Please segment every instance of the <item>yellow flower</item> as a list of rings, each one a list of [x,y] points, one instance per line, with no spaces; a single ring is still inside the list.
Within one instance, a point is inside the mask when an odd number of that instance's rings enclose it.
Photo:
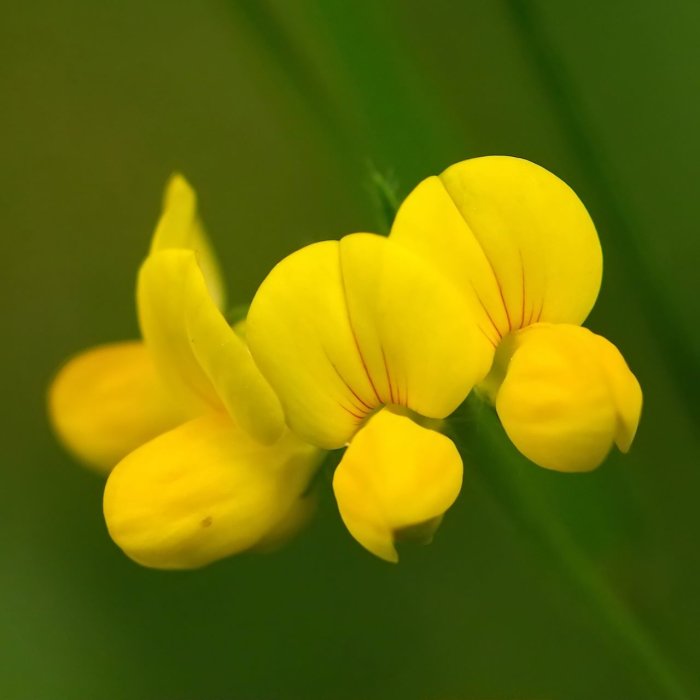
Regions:
[[[507,434],[522,453],[541,466],[562,471],[587,471],[598,466],[614,444],[626,452],[632,443],[641,412],[642,390],[617,349],[608,341],[580,327],[597,299],[602,275],[602,254],[596,230],[583,204],[566,184],[544,169],[525,160],[508,157],[483,157],[461,162],[419,184],[400,207],[389,238],[427,260],[460,290],[481,332],[494,347],[495,363],[488,378],[480,387],[492,400]]]
[[[457,288],[410,251],[383,236],[360,233],[304,247],[281,261],[262,283],[250,307],[247,326],[248,342],[256,362],[281,399],[290,428],[305,439],[326,449],[336,449],[347,443],[367,416],[384,405],[400,405],[426,417],[442,419],[457,408],[472,388],[487,373],[491,359],[488,341],[479,333]]]
[[[517,448],[540,466],[563,471],[584,471],[598,466],[614,444],[628,451],[636,432],[642,401],[640,386],[613,344],[580,326],[596,300],[602,276],[602,253],[594,226],[579,199],[562,181],[538,166],[516,158],[494,157],[464,161],[421,183],[401,206],[389,237],[360,233],[308,246],[283,259],[264,280],[251,305],[245,327],[231,328],[220,311],[224,296],[217,265],[196,214],[194,194],[181,177],[172,178],[150,252],[138,275],[137,304],[144,342],[115,344],[87,352],[66,365],[49,393],[52,421],[66,445],[83,460],[105,470],[118,462],[105,487],[104,512],[112,538],[137,562],[164,568],[195,567],[239,551],[285,538],[304,518],[308,502],[303,496],[323,449],[347,448],[332,479],[340,514],[351,534],[367,549],[387,561],[398,561],[396,543],[404,539],[429,539],[461,490],[463,465],[454,444],[438,430],[474,387],[493,402],[504,428]]]
[[[49,413],[55,430],[69,450],[87,464],[109,474],[104,497],[104,514],[111,537],[131,558],[145,565],[161,568],[186,568],[200,566],[222,557],[281,538],[302,521],[309,502],[302,497],[322,453],[286,430],[279,400],[256,367],[239,328],[231,329],[220,310],[225,298],[216,261],[197,216],[195,194],[183,178],[175,175],[167,186],[163,212],[138,279],[137,306],[143,341],[118,343],[90,350],[74,358],[59,373],[49,391]]]
[[[435,431],[419,425],[410,417],[441,419],[453,412],[490,367],[494,349],[478,328],[458,288],[411,251],[387,238],[361,233],[308,246],[281,261],[261,285],[250,308],[247,329],[249,344],[256,362],[280,398],[290,428],[307,441],[329,450],[351,443],[336,472],[333,485],[341,514],[351,533],[369,550],[388,560],[396,561],[395,539],[439,519],[460,493],[462,461],[450,441]]]

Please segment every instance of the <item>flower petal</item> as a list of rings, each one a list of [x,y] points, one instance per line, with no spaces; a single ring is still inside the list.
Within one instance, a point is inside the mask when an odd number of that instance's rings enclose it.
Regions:
[[[195,568],[253,547],[280,528],[298,508],[298,504],[320,459],[319,451],[302,442],[288,432],[273,446],[264,446],[252,439],[224,414],[210,414],[189,422],[147,443],[120,462],[109,477],[104,494],[104,514],[111,537],[128,556],[142,565],[165,569]]]
[[[264,280],[252,302],[247,321],[247,338],[254,359],[280,398],[290,428],[304,438],[322,447],[332,449],[342,446],[355,431],[367,412],[378,404],[359,356],[347,312],[340,268],[337,241],[328,241],[307,246],[282,260]]]
[[[505,430],[517,448],[527,457],[540,466],[554,470],[572,472],[592,470],[599,466],[615,443],[624,451],[628,450],[640,419],[642,395],[638,382],[627,366],[619,352],[609,341],[581,327],[561,324],[537,324],[515,335],[515,349],[496,399],[496,408]]]
[[[179,417],[172,407],[157,374],[151,358],[143,343],[132,341],[100,346],[84,352],[71,359],[58,373],[49,389],[49,416],[54,429],[66,447],[82,461],[106,473],[124,456],[147,441],[178,424]]]
[[[373,234],[353,234],[340,241],[314,244],[292,254],[276,266],[257,291],[248,316],[248,341],[257,363],[280,397],[290,428],[309,441],[328,449],[340,447],[350,439],[364,418],[381,405],[400,404],[429,417],[442,418],[454,410],[476,382],[487,373],[494,349],[475,326],[460,293],[446,280],[405,248]]]
[[[151,254],[144,262],[139,272],[137,290],[137,308],[142,335],[155,364],[174,400],[186,416],[193,417],[221,406],[216,392],[194,354],[187,331],[185,312],[188,302],[187,298],[193,276],[199,273],[194,251],[171,249]]]
[[[196,193],[182,175],[175,173],[170,178],[165,189],[162,213],[152,239],[150,253],[154,253],[162,250],[179,249],[194,250],[211,296],[218,308],[223,308],[225,303],[225,289],[218,262],[214,252],[197,214],[197,202]]]
[[[143,265],[139,276],[138,303],[143,336],[170,388],[193,416],[224,405],[234,419],[254,437],[267,444],[278,439],[284,427],[284,419],[279,401],[253,361],[245,342],[228,324],[213,302],[193,251],[172,249],[151,254]]]
[[[391,562],[399,561],[395,543],[407,531],[426,527],[434,530],[443,515],[456,499],[461,489],[463,468],[461,457],[451,440],[437,432],[421,427],[408,418],[393,413],[385,409],[376,414],[355,436],[346,451],[334,475],[333,486],[341,516],[346,526],[355,539],[376,556]]]
[[[602,273],[602,255],[596,231],[586,209],[575,194],[563,181],[539,166],[519,158],[492,156],[463,161],[452,166],[438,177],[431,177],[419,184],[400,207],[390,237],[409,247],[434,264],[458,285],[477,310],[480,325],[496,340],[509,332],[540,321],[580,324],[591,310],[599,291]]]
[[[242,428],[259,441],[269,445],[279,439],[285,428],[284,416],[280,402],[256,365],[245,341],[228,323],[213,303],[209,295],[202,275],[195,268],[188,277],[189,283],[185,299],[185,314],[187,334],[193,353],[229,413]]]
[[[461,404],[473,386],[487,374],[493,358],[494,347],[479,330],[455,286],[406,248],[380,236],[369,234],[354,234],[340,240],[341,265],[348,315],[368,374],[384,405],[401,405],[429,418],[445,418]]]

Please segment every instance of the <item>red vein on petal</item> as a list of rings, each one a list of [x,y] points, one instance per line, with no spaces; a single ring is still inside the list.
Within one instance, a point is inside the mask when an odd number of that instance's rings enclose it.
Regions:
[[[484,312],[488,318],[495,332],[498,337],[498,341],[494,341],[482,330],[487,336],[492,344],[496,345],[503,337],[498,327],[490,313],[486,305],[481,298],[473,283],[470,280],[470,284],[475,295]]]
[[[386,403],[381,397],[374,383],[360,346],[359,340],[354,328],[348,302],[347,286],[342,262],[341,249],[340,244],[338,247],[338,261],[340,277],[348,323],[355,346],[369,383],[374,393],[377,400],[380,404]]]
[[[359,341],[351,322],[350,326],[353,338],[354,338],[356,348],[369,383],[378,401],[383,404],[386,403],[381,397],[374,383],[360,346]]]
[[[481,245],[479,239],[475,237],[484,254],[484,257],[490,268],[501,299],[508,323],[508,328],[509,332],[513,330],[513,325],[501,283],[493,264]],[[499,331],[499,336],[502,337],[502,335]]]
[[[458,205],[452,194],[445,184],[441,179],[442,186],[456,210],[458,215],[462,218],[467,228],[480,248],[487,263],[491,271],[496,285],[498,289],[509,326],[509,331],[513,330],[513,326],[503,290],[500,280],[497,274],[493,263],[487,254],[480,240],[476,234],[474,227],[471,226],[464,213]],[[499,338],[503,337],[499,330]]]
[[[534,314],[535,304],[533,303],[530,309],[530,312],[528,318],[527,326],[531,325],[533,321],[533,318]]]
[[[536,315],[535,310],[536,306],[535,302],[533,302],[527,324],[528,326],[539,321],[539,317],[541,316],[542,310],[544,303],[544,290],[540,296],[539,311]]]
[[[392,404],[395,403],[394,396],[393,387],[388,365],[386,358],[384,347],[380,345],[387,381],[389,390],[390,400]]]
[[[359,415],[355,413],[348,408],[343,404],[339,402],[337,404],[349,414],[355,418],[358,422],[360,422],[366,417],[363,415]]]
[[[367,412],[371,412],[374,408],[362,399],[355,391],[340,371],[329,355],[326,349],[323,348],[326,358],[340,380],[357,401],[361,404],[361,407],[353,405],[353,408],[361,413],[366,415]]]
[[[477,326],[479,330],[484,336],[487,340],[494,348],[495,349],[497,348],[497,344],[480,325],[477,325]]]
[[[544,294],[543,294],[540,306],[539,313],[538,311],[537,317],[534,322],[536,323],[540,322],[543,313],[545,300],[544,298]]]
[[[408,384],[404,377],[403,397],[401,394],[399,391],[399,405],[408,407]],[[400,384],[399,387],[400,389]]]
[[[494,276],[505,311],[506,315],[508,321],[509,331],[513,331],[513,324],[510,315],[508,307],[506,303],[503,290],[499,279],[494,270]]]

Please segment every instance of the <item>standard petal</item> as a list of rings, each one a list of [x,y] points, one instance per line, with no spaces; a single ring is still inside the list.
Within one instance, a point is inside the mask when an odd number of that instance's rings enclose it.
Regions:
[[[120,462],[109,477],[104,494],[104,514],[111,537],[128,556],[142,565],[165,569],[196,568],[255,546],[282,527],[294,514],[320,458],[320,452],[299,440],[288,432],[273,446],[263,446],[237,427],[226,414],[210,414],[189,422],[147,443]]]
[[[172,249],[151,254],[143,265],[139,276],[138,303],[142,334],[169,387],[192,417],[224,405],[234,419],[254,437],[266,443],[277,441],[284,428],[284,419],[279,401],[253,361],[245,342],[229,325],[212,300],[197,260],[192,250]]]
[[[289,426],[303,438],[324,448],[333,449],[345,444],[367,414],[379,405],[380,400],[371,385],[357,348],[357,343],[349,321],[340,266],[338,241],[328,241],[307,246],[284,259],[271,271],[260,287],[251,305],[247,321],[247,338],[254,359],[281,400]]]
[[[355,436],[346,451],[334,475],[333,486],[341,516],[346,526],[355,539],[372,553],[388,561],[395,562],[399,559],[394,543],[407,533],[435,529],[443,515],[456,499],[461,489],[463,468],[460,456],[452,441],[437,432],[421,427],[408,418],[393,413],[385,409],[374,416]]]
[[[290,426],[304,438],[328,449],[345,445],[368,414],[382,405],[402,405],[428,417],[441,418],[453,411],[488,370],[493,354],[493,346],[477,327],[463,298],[455,287],[404,247],[373,234],[353,234],[337,242],[323,242],[298,251],[278,264],[258,290],[248,317],[248,339],[255,359],[281,399]]]
[[[165,189],[162,213],[152,239],[150,253],[173,249],[185,249],[194,251],[205,278],[211,296],[218,308],[223,308],[225,301],[225,289],[216,256],[198,217],[196,193],[182,175],[175,173],[170,178]]]
[[[516,334],[514,351],[496,398],[496,409],[506,432],[517,448],[527,457],[540,466],[560,471],[575,472],[595,469],[604,460],[614,443],[626,451],[630,446],[639,421],[642,403],[642,394],[638,383],[616,348],[605,339],[581,327],[561,324],[537,324]]]
[[[573,191],[561,180],[546,170],[525,160],[509,157],[494,156],[472,159],[453,165],[438,177],[431,177],[419,184],[400,207],[390,237],[431,261],[458,285],[477,311],[480,325],[496,340],[510,332],[540,321],[579,324],[585,319],[597,298],[602,274],[602,256],[598,236],[586,209]]]
[[[463,298],[454,285],[409,250],[384,237],[370,234],[353,234],[340,240],[341,265],[345,295],[350,321],[365,367],[383,405],[397,405],[407,407],[421,415],[432,418],[444,418],[458,407],[475,384],[484,378],[493,360],[494,347],[479,330]]]
[[[124,456],[147,441],[178,424],[179,416],[174,412],[154,367],[152,360],[143,343],[134,341],[111,344],[93,348],[73,358],[59,371],[50,388],[48,400],[49,416],[54,429],[66,447],[82,461],[102,472],[107,472]]]

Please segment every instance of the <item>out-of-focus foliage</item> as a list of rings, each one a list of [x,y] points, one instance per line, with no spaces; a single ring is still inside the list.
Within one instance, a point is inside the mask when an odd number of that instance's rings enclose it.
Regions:
[[[700,155],[700,98],[693,88],[700,59],[700,6],[688,0],[672,0],[662,11],[653,2],[405,2],[244,2],[40,2],[6,5],[0,27],[2,266],[3,453],[0,462],[0,696],[9,700],[72,698],[173,700],[233,698],[320,699],[639,698],[658,697],[577,596],[489,493],[465,454],[465,487],[431,547],[402,551],[402,564],[393,568],[367,555],[343,530],[327,487],[320,515],[305,534],[276,555],[238,557],[199,572],[169,574],[139,569],[120,553],[105,533],[101,512],[102,481],[62,454],[48,431],[44,406],[46,385],[60,361],[81,348],[138,334],[133,314],[134,271],[146,251],[165,178],[177,168],[192,180],[229,281],[231,303],[246,302],[273,263],[304,243],[376,227],[368,163],[397,177],[402,195],[424,177],[466,157],[498,152],[530,158],[564,178],[584,200],[597,224],[606,258],[602,293],[589,324],[621,348],[645,390],[645,412],[630,456],[613,455],[597,473],[581,476],[555,474],[517,463],[522,490],[536,492],[651,631],[690,688],[697,690],[700,566],[696,496],[700,489],[699,448],[686,393],[678,385],[679,368],[694,378],[685,353],[700,345],[696,173]],[[649,277],[673,311],[678,353],[670,352],[640,285]],[[630,266],[630,239],[643,266]]]

